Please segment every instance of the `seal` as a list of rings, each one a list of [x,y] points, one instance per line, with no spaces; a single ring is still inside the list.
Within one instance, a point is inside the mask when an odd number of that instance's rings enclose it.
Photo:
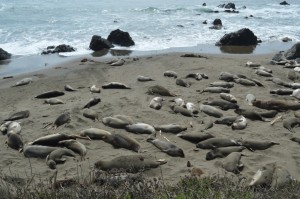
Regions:
[[[177,78],[177,73],[173,71],[167,70],[169,71],[166,71],[162,74],[166,77],[170,77]]]
[[[198,81],[201,80],[202,80],[203,77],[202,76],[200,73],[190,73],[184,77],[187,78],[193,78]]]
[[[74,91],[78,91],[78,89],[74,89],[74,88],[67,84],[64,86],[65,91],[73,92]]]
[[[237,76],[228,72],[221,72],[219,78],[219,80],[227,81],[228,82],[232,81],[237,78],[239,78]]]
[[[279,145],[279,143],[272,141],[264,141],[248,140],[243,140],[239,142],[241,143],[241,145],[246,147],[248,149],[252,151],[257,150],[264,150],[269,148],[274,145]]]
[[[202,132],[213,127],[214,123],[213,120],[207,119],[209,120],[202,120],[202,122],[200,123],[204,124],[204,129],[200,130]]]
[[[242,144],[240,144],[236,141],[232,139],[222,138],[209,138],[211,139],[207,139],[196,144],[197,149],[198,148],[205,149],[213,149],[223,147],[235,146],[239,146]]]
[[[276,116],[278,112],[279,111],[273,110],[269,110],[271,111],[259,112],[259,113],[262,117],[267,118],[272,118]]]
[[[64,92],[59,91],[55,90],[51,91],[48,91],[43,93],[36,96],[35,98],[40,99],[52,98],[64,95]]]
[[[10,87],[16,87],[25,85],[29,84],[33,82],[32,78],[25,78],[17,82],[13,85]]]
[[[36,139],[29,144],[33,145],[37,145],[50,146],[58,146],[59,141],[67,140],[71,139],[82,138],[80,139],[84,139],[86,138],[76,135],[70,135],[62,133],[57,133],[53,134],[44,136],[41,137]]]
[[[55,98],[49,98],[51,99],[46,99],[44,100],[44,104],[55,105],[60,104],[64,104],[64,103],[61,99]]]
[[[146,76],[138,75],[137,80],[137,81],[144,82],[150,81],[154,81],[155,80],[150,77]]]
[[[144,123],[134,123],[136,124],[131,124],[126,126],[126,130],[129,132],[131,132],[137,134],[154,134],[155,132],[155,131],[154,127],[148,124]]]
[[[260,64],[254,63],[250,61],[247,61],[246,64],[247,67],[256,68],[262,65]]]
[[[226,117],[222,117],[214,121],[215,124],[221,124],[225,125],[230,126],[236,121],[237,117],[238,116],[224,116]]]
[[[91,107],[97,105],[100,101],[101,103],[101,99],[98,97],[94,97],[92,98],[88,101],[88,103],[82,108],[84,109],[85,108],[89,109]]]
[[[289,130],[290,132],[295,133],[294,129],[293,128],[300,125],[300,118],[288,118],[284,120],[283,123],[283,127]]]
[[[254,81],[247,79],[242,78],[241,78],[234,79],[234,82],[240,84],[244,86],[256,86],[256,83]]]
[[[119,134],[107,134],[102,136],[102,140],[114,146],[114,148],[123,148],[137,152],[139,152],[141,147],[140,143],[135,139],[125,135]]]
[[[177,95],[173,93],[169,90],[164,87],[159,85],[157,85],[149,87],[147,92],[146,93],[150,95],[154,95],[158,94],[156,95],[167,96],[173,96],[171,97],[177,96]]]
[[[234,87],[234,84],[231,82],[212,82],[214,83],[210,83],[209,86],[210,87],[217,87],[230,88]]]
[[[257,186],[270,185],[272,181],[273,175],[275,169],[275,165],[274,163],[270,163],[268,164],[267,164],[257,171],[253,177],[252,178],[251,183],[250,181],[249,186]]]
[[[57,149],[59,149],[59,147],[42,146],[38,145],[25,145],[23,149],[23,152],[24,156],[30,158],[30,157],[41,158],[45,158],[53,151]]]
[[[242,169],[243,169],[244,165],[240,162],[242,155],[240,152],[232,152],[226,157],[225,158],[222,162],[216,162],[216,164],[218,164],[222,167],[228,172],[231,172],[235,174],[239,174]]]
[[[124,119],[114,116],[110,117],[105,117],[102,119],[102,123],[107,126],[109,126],[113,128],[119,128],[123,129],[124,128],[128,125],[133,124],[133,121],[124,120]]]
[[[72,150],[68,149],[61,148],[53,151],[46,157],[46,163],[49,167],[51,169],[56,169],[56,165],[59,164],[64,163],[66,160],[67,159],[62,157],[65,156],[75,157],[76,155]]]
[[[190,132],[192,133],[178,134],[177,135],[177,136],[185,140],[189,141],[193,143],[195,143],[195,144],[208,139],[210,138],[214,138],[214,136],[208,133]]]
[[[270,94],[283,95],[292,95],[294,90],[290,89],[274,89],[276,90],[272,90],[271,89]]]
[[[253,110],[240,109],[236,109],[234,112],[247,118],[253,120],[258,120],[266,122],[269,122],[270,120],[264,118],[257,112]]]
[[[199,112],[199,111],[195,104],[191,102],[187,102],[184,106],[186,109],[190,111],[194,114],[198,114]]]
[[[95,85],[92,85],[90,88],[90,92],[95,93],[100,93],[101,91],[102,90]]]
[[[24,110],[26,111],[21,111],[14,113],[9,117],[6,119],[3,120],[5,121],[12,121],[21,119],[28,118],[30,114],[29,110]]]
[[[241,152],[245,149],[247,148],[243,146],[232,146],[230,147],[222,147],[214,149],[210,151],[206,154],[206,160],[212,160],[216,158],[222,158],[227,157],[230,153],[235,152]]]
[[[237,103],[237,99],[231,94],[227,93],[220,93],[220,97],[223,99],[232,103]]]
[[[142,171],[148,170],[150,169],[159,167],[161,165],[166,163],[166,161],[162,160],[158,160],[158,161],[154,158],[150,156],[140,155],[128,155],[124,156],[120,156],[107,161],[103,160],[100,160],[96,162],[95,161],[94,168],[106,171],[113,170],[120,170],[123,172],[136,173]]]
[[[179,113],[184,116],[191,117],[198,117],[198,115],[193,114],[193,112],[181,106],[173,105],[170,106],[170,107],[176,114]]]
[[[181,132],[187,130],[187,127],[182,125],[179,125],[175,123],[173,123],[171,124],[162,125],[154,126],[154,127],[156,131],[160,131],[168,133],[172,133],[176,134]]]
[[[287,101],[279,100],[257,100],[253,102],[253,106],[255,106],[262,109],[271,110],[283,111],[290,110],[299,110],[300,108],[300,103],[292,101],[285,100]]]
[[[225,88],[221,87],[209,87],[202,90],[203,91],[199,90],[195,90],[198,92],[202,93],[206,92],[213,93],[230,93],[230,89]]]
[[[294,97],[299,100],[300,98],[300,89],[295,89],[297,90],[293,90],[291,96]]]
[[[247,94],[246,97],[246,99],[245,99],[248,105],[252,106],[254,101],[256,101],[256,97],[252,94]]]
[[[166,140],[166,141],[158,139],[158,138],[151,137],[147,139],[148,140],[146,141],[151,143],[163,152],[164,152],[169,155],[175,157],[180,157],[184,158],[185,156],[183,150],[172,143]]]
[[[289,72],[287,74],[287,78],[292,81],[294,81],[298,79],[299,77],[295,71],[293,70],[289,70]]]
[[[177,78],[179,79],[176,79],[176,85],[178,85],[184,87],[190,87],[191,85],[191,83],[185,79],[181,78]]]
[[[185,101],[181,98],[176,98],[168,101],[173,102],[176,104],[174,105],[180,106],[184,106],[185,105]]]
[[[229,102],[221,99],[215,99],[217,100],[206,101],[208,102],[203,102],[204,105],[207,105],[219,107],[221,109],[227,111],[225,110],[234,109],[238,109],[239,107],[240,106],[234,103]]]
[[[0,130],[4,135],[8,133],[12,133],[19,134],[21,133],[21,127],[20,123],[19,123],[15,121],[6,121],[8,122],[4,122],[0,127]]]
[[[220,112],[220,110],[214,107],[209,105],[201,104],[200,107],[200,111],[201,111],[210,116],[217,117],[215,118],[219,118],[223,117],[223,114],[224,113]]]
[[[102,86],[103,89],[131,89],[130,87],[125,84],[118,82],[109,82],[111,83],[107,83],[103,85]]]
[[[120,66],[124,65],[125,61],[125,60],[121,58],[121,59],[118,60],[111,63],[110,66]]]
[[[23,150],[23,146],[24,146],[23,142],[19,134],[11,133],[7,133],[7,138],[8,136],[7,142],[6,140],[7,145],[13,149],[17,150],[21,152]]]
[[[84,109],[83,114],[84,117],[91,119],[94,121],[98,120],[99,122],[98,113],[97,112],[93,110],[88,108],[89,109]]]
[[[72,150],[73,151],[79,154],[82,158],[87,154],[87,150],[85,146],[81,143],[75,140],[71,139],[69,140],[63,140],[58,142],[58,144]]]
[[[83,130],[78,134],[82,137],[86,137],[93,140],[102,140],[104,135],[110,135],[111,133],[105,130],[96,128],[90,128]]]
[[[292,183],[293,179],[291,175],[287,169],[281,166],[277,165],[276,166],[273,174],[272,181],[270,187],[273,189],[277,189],[287,185],[291,183]]]
[[[260,75],[258,76],[268,77],[272,77],[274,76],[270,73],[264,70],[258,69],[259,70],[255,70],[255,74]]]
[[[231,127],[232,129],[233,130],[240,130],[245,129],[247,125],[247,121],[245,117],[241,115],[240,116],[239,115],[233,123]]]
[[[161,97],[154,97],[150,102],[150,103],[149,107],[157,110],[161,109],[162,105],[162,102],[165,100]]]
[[[53,126],[54,129],[58,128],[60,126],[70,122],[71,120],[70,113],[68,112],[66,112],[64,113],[57,117],[57,118],[54,122],[52,126]]]

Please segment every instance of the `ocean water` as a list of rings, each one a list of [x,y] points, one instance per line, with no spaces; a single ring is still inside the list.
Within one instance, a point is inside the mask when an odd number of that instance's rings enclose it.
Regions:
[[[207,6],[201,6],[206,1],[190,0],[149,0],[124,0],[118,1],[102,0],[0,0],[0,47],[15,55],[34,55],[39,54],[49,45],[67,44],[76,48],[78,53],[90,53],[89,44],[93,35],[99,35],[106,38],[112,30],[120,29],[129,33],[137,45],[124,49],[143,51],[168,49],[174,47],[188,47],[206,44],[214,44],[225,34],[245,27],[251,29],[265,44],[280,41],[284,37],[289,37],[295,42],[300,41],[300,0],[286,0],[292,5],[286,6],[278,5],[282,0],[233,0],[239,13],[223,13],[224,9],[216,7],[220,4],[226,3],[230,1],[216,0],[210,0],[206,2]],[[208,29],[215,18],[221,18],[224,27],[220,30],[214,30]],[[246,19],[244,18],[251,15],[255,17]],[[202,24],[207,19],[208,25]],[[211,13],[218,10],[220,13]]]

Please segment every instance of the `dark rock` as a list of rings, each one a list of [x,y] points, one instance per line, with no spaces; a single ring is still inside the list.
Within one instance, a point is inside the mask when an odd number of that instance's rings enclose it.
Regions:
[[[285,55],[286,59],[288,59],[288,60],[300,58],[300,42],[299,42],[295,44],[292,47],[286,51],[284,55]]]
[[[213,21],[213,25],[221,25],[222,27],[222,21],[220,19],[216,19]]]
[[[226,4],[221,4],[216,7],[223,8],[224,8]]]
[[[201,23],[206,24],[207,24],[207,20],[206,20]]]
[[[11,58],[11,54],[1,48],[0,49],[0,61],[4,60],[9,59]]]
[[[184,26],[182,25],[177,25],[177,27],[184,28]]]
[[[287,60],[286,59],[284,53],[284,51],[281,51],[274,55],[273,59],[272,57],[272,60],[278,62]]]
[[[100,51],[104,49],[109,49],[113,47],[114,47],[111,43],[111,42],[103,38],[100,37],[102,36],[94,35],[91,40],[89,47],[91,50],[96,51]]]
[[[224,12],[229,13],[239,13],[239,11],[227,9],[225,10],[224,11]]]
[[[133,41],[128,32],[126,32],[122,31],[118,29],[113,31],[112,31],[108,37],[107,40],[114,44],[116,44],[122,46],[126,46],[126,47],[130,46],[135,45],[134,41]]]
[[[291,5],[285,1],[284,1],[279,4],[281,5]]]
[[[292,39],[288,37],[285,37],[281,39],[283,40],[281,41],[285,42],[292,41]]]
[[[236,9],[235,4],[233,3],[229,3],[225,5],[225,8],[228,9]]]
[[[255,45],[258,43],[257,38],[252,31],[247,28],[245,28],[238,30],[238,31],[227,34],[224,35],[216,44],[217,46],[228,45],[246,46],[251,45]]]
[[[42,55],[49,54],[64,52],[71,52],[75,51],[75,47],[74,49],[72,46],[64,44],[62,44],[55,47],[56,46],[49,46],[48,45],[47,50],[44,51],[43,50]]]
[[[202,6],[206,6],[206,3],[203,3]]]

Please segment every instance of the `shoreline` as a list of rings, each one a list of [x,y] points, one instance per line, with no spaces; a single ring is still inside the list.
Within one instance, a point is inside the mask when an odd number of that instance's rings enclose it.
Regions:
[[[164,49],[160,50],[144,51],[136,51],[128,49],[112,49],[104,51],[97,52],[93,52],[89,54],[78,54],[78,52],[70,53],[65,53],[45,55],[36,55],[18,56],[14,56],[13,59],[7,60],[0,62],[0,78],[11,76],[17,76],[59,66],[73,61],[78,60],[83,58],[94,59],[98,61],[110,59],[114,57],[139,57],[155,55],[174,53],[198,53],[205,54],[230,56],[241,55],[259,55],[274,54],[280,51],[284,51],[290,48],[295,42],[275,42],[266,44],[262,43],[255,46],[244,47],[234,46],[221,46],[221,47],[213,45],[201,45],[190,47],[181,47]]]

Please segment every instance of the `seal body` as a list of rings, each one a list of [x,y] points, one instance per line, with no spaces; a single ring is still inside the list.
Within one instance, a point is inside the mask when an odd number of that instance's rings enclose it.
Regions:
[[[208,139],[210,138],[214,138],[214,136],[208,133],[203,133],[205,134],[197,132],[191,132],[193,133],[178,134],[177,136],[185,140],[189,141],[193,143],[195,143],[195,144]]]
[[[300,103],[296,103],[291,101],[273,100],[257,100],[253,102],[253,106],[255,106],[262,109],[271,110],[285,111],[288,110],[299,110],[300,108]]]
[[[89,108],[96,105],[100,102],[101,102],[101,99],[98,97],[95,97],[91,98],[88,102],[83,108]]]
[[[63,133],[57,133],[49,135],[48,135],[38,138],[32,142],[31,141],[31,145],[35,145],[52,146],[58,146],[58,142],[64,140],[74,139],[76,138],[72,135],[68,135]]]
[[[103,136],[110,135],[111,133],[105,130],[96,128],[91,128],[83,130],[80,132],[80,136],[84,137],[88,137],[93,140],[102,140],[103,138]]]
[[[74,91],[78,91],[78,89],[74,89],[74,88],[67,84],[67,85],[64,86],[65,91],[73,92]]]
[[[177,78],[177,76],[178,76],[176,72],[172,71],[168,70],[170,71],[166,71],[162,74],[166,77],[170,77]]]
[[[212,106],[208,105],[201,104],[200,107],[200,111],[201,111],[210,116],[216,117],[219,118],[223,117],[223,113],[216,108]]]
[[[21,111],[14,113],[9,117],[6,119],[3,120],[5,121],[12,121],[21,119],[28,118],[30,114],[29,110],[25,110],[27,111]]]
[[[240,109],[236,109],[235,112],[236,113],[245,117],[252,120],[269,121],[265,119],[259,114],[259,113],[253,110]]]
[[[64,103],[61,99],[55,98],[52,98],[44,100],[44,103],[51,105],[64,104]]]
[[[213,149],[221,147],[236,146],[240,146],[240,144],[234,140],[233,139],[221,138],[211,138],[200,142],[197,144],[196,145],[197,148],[206,149]]]
[[[245,129],[247,125],[247,121],[245,117],[241,115],[240,116],[239,115],[233,123],[231,127],[232,127],[232,130],[240,130]]]
[[[103,141],[104,141],[112,145],[116,148],[123,148],[137,152],[140,150],[141,146],[137,140],[128,136],[120,134],[107,134],[102,136]]]
[[[174,105],[176,106],[171,106],[171,108],[174,112],[175,113],[180,113],[182,115],[189,117],[197,117],[197,115],[193,114],[192,111],[189,110],[181,106]]]
[[[48,91],[36,96],[35,98],[42,99],[48,98],[52,98],[64,95],[64,92],[59,91],[55,90],[51,91]]]
[[[222,117],[214,121],[216,122],[213,123],[217,124],[221,124],[225,125],[230,126],[236,121],[237,117],[238,116],[224,116],[226,117]]]
[[[220,93],[220,97],[223,99],[232,103],[237,103],[237,99],[231,94],[227,93]]]
[[[7,145],[13,149],[21,151],[22,150],[24,145],[22,140],[20,136],[20,135],[13,133],[8,133],[7,136],[8,137],[7,141]]]
[[[203,103],[203,104],[212,106],[216,106],[222,109],[223,110],[233,109],[237,109],[239,108],[239,104],[238,106],[237,104],[226,101],[227,100],[217,99],[219,100],[214,100],[206,102]]]
[[[55,129],[60,126],[70,122],[71,120],[70,114],[71,113],[67,112],[65,113],[64,113],[57,117],[57,118],[54,122],[53,124],[54,128]]]
[[[6,121],[8,122],[4,122],[0,127],[0,131],[4,134],[12,133],[19,134],[21,133],[21,128],[22,130],[20,123],[19,123],[15,121]]]
[[[285,119],[283,122],[283,127],[289,130],[290,132],[295,133],[294,129],[292,128],[300,125],[300,118],[287,118],[289,119]]]
[[[233,82],[240,84],[244,86],[256,86],[256,83],[250,80],[242,78],[238,78],[233,80],[235,81]]]
[[[101,89],[97,87],[95,86],[97,85],[93,85],[90,87],[90,91],[93,93],[100,93],[101,91]]]
[[[176,85],[178,85],[184,87],[190,87],[191,85],[191,83],[185,79],[181,78],[177,78],[179,79],[176,79]]]
[[[178,157],[185,157],[183,150],[172,143],[168,141],[166,141],[151,137],[146,140],[151,143],[163,152],[164,152],[171,156]]]
[[[153,81],[155,80],[150,77],[139,75],[137,78],[137,80],[141,82]]]
[[[207,88],[206,88],[199,93],[201,93],[205,92],[214,93],[230,93],[230,89],[221,87],[209,87]]]
[[[230,153],[235,152],[241,152],[247,147],[241,146],[232,146],[230,147],[222,147],[214,149],[210,151],[206,154],[206,160],[212,160],[216,158],[222,158],[227,157]]]
[[[150,102],[150,103],[149,107],[157,110],[161,109],[162,105],[162,102],[165,100],[161,97],[157,97],[153,98]]]
[[[243,168],[243,164],[240,163],[241,158],[242,154],[239,152],[232,152],[226,157],[225,158],[223,162],[222,161],[222,166],[226,171],[231,172],[237,174],[241,173],[240,172]]]
[[[24,156],[27,157],[44,158],[45,158],[53,151],[57,149],[59,149],[59,147],[42,146],[38,145],[26,145],[28,146],[24,146],[23,151]]]
[[[171,124],[162,125],[154,126],[155,130],[170,133],[179,133],[183,131],[187,130],[187,127],[182,125],[178,125],[178,124],[173,123]]]
[[[87,150],[85,146],[81,143],[75,140],[62,140],[64,141],[59,141],[58,144],[62,146],[66,147],[77,153],[82,157],[83,157],[87,154]]]
[[[274,145],[278,145],[280,144],[272,141],[263,141],[247,140],[243,140],[242,139],[241,144],[244,146],[249,149],[254,150],[264,150]]]
[[[275,164],[271,163],[264,166],[256,172],[254,176],[252,178],[251,183],[250,181],[249,186],[263,186],[270,185],[272,181],[273,175],[275,168]]]
[[[167,96],[175,96],[177,95],[173,93],[169,90],[164,87],[159,85],[154,85],[156,86],[152,86],[148,88],[147,94],[153,95],[158,94],[156,95]]]
[[[32,82],[33,82],[32,78],[25,78],[15,83],[12,87],[14,87],[26,85],[31,83]]]
[[[105,84],[101,87],[104,89],[131,89],[130,87],[125,84],[118,82],[112,82]]]
[[[214,82],[209,84],[210,87],[217,87],[230,88],[234,87],[234,84],[231,82],[223,82],[219,81],[221,82]]]
[[[144,123],[134,123],[136,124],[127,125],[126,128],[127,131],[138,134],[151,134],[155,133],[155,131],[154,127],[148,124]]]
[[[99,120],[98,115],[99,114],[95,111],[91,109],[84,109],[83,114],[84,117],[91,119],[95,121],[95,120]]]
[[[133,121],[126,120],[126,119],[114,116],[110,117],[104,117],[102,120],[103,124],[106,124],[104,125],[109,126],[113,128],[124,128],[128,125],[133,124]]]
[[[66,161],[66,160],[67,159],[62,157],[65,156],[75,157],[76,155],[72,150],[68,149],[61,148],[53,151],[46,157],[46,164],[52,169],[56,169],[56,164],[63,163]]]
[[[228,72],[221,72],[220,77],[219,75],[219,79],[225,81],[229,82],[235,80],[233,79],[239,78],[237,76]]]

